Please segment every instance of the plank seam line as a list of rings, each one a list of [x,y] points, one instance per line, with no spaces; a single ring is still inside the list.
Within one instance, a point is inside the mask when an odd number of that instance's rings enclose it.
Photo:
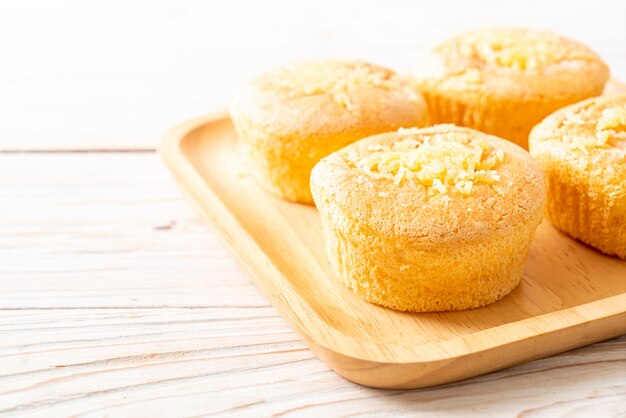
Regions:
[[[0,149],[0,154],[8,155],[17,154],[112,154],[121,153],[125,154],[136,153],[156,153],[156,148],[114,148],[108,149],[102,148],[104,149]]]

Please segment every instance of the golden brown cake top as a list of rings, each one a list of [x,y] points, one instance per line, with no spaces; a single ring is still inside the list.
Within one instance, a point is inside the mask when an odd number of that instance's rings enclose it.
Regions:
[[[401,78],[396,75],[394,71],[377,65],[361,61],[337,60],[321,60],[317,61],[297,61],[275,69],[257,78],[253,83],[263,90],[267,90],[283,95],[290,100],[311,96],[325,95],[331,98],[338,104],[347,109],[353,108],[354,93],[364,89],[375,89],[388,90],[399,89],[404,90],[408,87]]]
[[[604,96],[586,100],[561,109],[546,118],[532,130],[529,139],[529,147],[533,156],[539,160],[544,167],[549,167],[567,172],[569,176],[575,176],[601,188],[614,187],[624,192],[626,181],[626,96]]]
[[[442,88],[473,90],[488,90],[494,93],[535,96],[541,94],[563,95],[568,93],[567,88],[583,88],[592,81],[598,80],[603,84],[608,78],[608,68],[594,52],[584,45],[551,32],[512,28],[490,28],[468,32],[449,39],[435,47],[424,57],[419,60],[416,66],[415,75],[418,81],[439,80]],[[573,75],[592,77],[583,83]]]
[[[364,87],[387,89],[401,87],[400,80],[392,70],[379,66],[360,61],[322,60],[320,61],[307,61],[295,62],[279,68],[266,74],[260,81],[270,88],[282,91],[291,98],[316,95],[328,95],[343,107],[350,108],[351,104],[350,96],[352,92]]]
[[[565,148],[574,153],[586,155],[595,154],[626,154],[626,96],[610,96],[589,99],[562,109],[549,116],[533,130],[532,136],[536,145],[542,142],[554,143],[558,146]]]
[[[424,100],[406,81],[389,69],[361,61],[320,60],[295,62],[272,70],[252,80],[235,96],[230,111],[239,114],[244,114],[258,126],[264,126],[269,131],[281,136],[318,134],[325,135],[362,130],[366,132],[383,131],[393,127],[407,126],[423,125],[427,122],[428,116]]]
[[[325,210],[344,214],[336,219],[351,218],[367,224],[366,228],[396,239],[418,242],[426,246],[464,241],[468,242],[501,233],[511,233],[542,211],[545,201],[543,178],[537,165],[527,152],[508,141],[473,130],[452,125],[438,125],[422,129],[406,129],[370,137],[352,144],[325,158],[313,168],[312,188],[318,188],[318,195],[323,196]]]

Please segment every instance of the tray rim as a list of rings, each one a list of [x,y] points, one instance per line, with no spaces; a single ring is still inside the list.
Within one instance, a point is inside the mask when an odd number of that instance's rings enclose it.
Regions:
[[[229,118],[227,110],[219,110],[205,115],[193,118],[174,127],[162,139],[159,152],[181,186],[191,196],[193,201],[243,266],[249,272],[254,283],[265,295],[271,303],[312,349],[320,357],[333,369],[348,379],[370,386],[403,388],[428,386],[458,379],[418,383],[379,385],[361,377],[363,371],[382,366],[427,366],[435,371],[444,363],[465,359],[470,356],[483,354],[540,338],[557,337],[561,334],[575,332],[577,328],[586,327],[591,323],[602,322],[609,329],[566,344],[539,354],[523,356],[502,366],[495,365],[482,373],[564,351],[626,333],[626,292],[605,298],[486,329],[439,342],[435,341],[417,345],[405,343],[382,344],[358,339],[333,327],[320,318],[315,317],[332,337],[327,338],[315,327],[298,317],[298,313],[285,307],[274,298],[266,280],[259,279],[258,275],[268,275],[255,266],[254,258],[265,259],[264,269],[270,266],[272,270],[271,275],[277,275],[290,282],[221,200],[218,194],[204,181],[182,149],[182,144],[193,131]],[[401,347],[414,354],[419,347],[422,356],[404,356],[392,360],[381,353],[381,344],[384,348],[393,349]],[[345,351],[337,344],[328,344],[328,340],[335,341],[340,340],[361,345],[363,349],[358,352]],[[295,290],[290,287],[284,287],[289,292],[282,295],[287,300],[299,304],[303,302]],[[471,348],[475,339],[489,339],[490,343],[477,350]],[[241,242],[235,245],[235,239],[243,239],[247,248],[243,251]],[[352,364],[348,369],[338,366],[339,361]],[[470,373],[461,378],[473,376],[480,373]],[[506,332],[508,328],[514,328],[515,332]]]

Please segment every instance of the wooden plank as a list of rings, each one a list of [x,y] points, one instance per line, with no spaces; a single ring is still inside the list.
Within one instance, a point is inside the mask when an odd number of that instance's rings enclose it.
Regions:
[[[370,389],[347,382],[318,361],[241,272],[217,238],[203,224],[166,173],[155,154],[108,154],[0,155],[0,189],[4,200],[0,208],[0,284],[0,414],[38,416],[145,416],[218,414],[225,416],[420,416],[444,415],[551,416],[573,412],[620,415],[626,400],[626,337],[444,387],[415,391],[390,391]]]
[[[584,416],[592,411],[600,416],[618,416],[626,411],[626,337],[452,385],[417,391],[392,391],[367,388],[348,382],[329,370],[313,355],[269,308],[221,308],[183,309],[71,309],[0,311],[0,414],[17,412],[30,416],[191,416],[219,413],[224,416],[431,416],[435,414],[471,416],[558,416],[575,412]]]
[[[226,304],[230,306],[268,306],[267,301],[254,290],[222,244],[201,222],[198,215],[186,201],[155,154],[118,154],[0,155],[0,189],[4,198],[0,210],[0,255],[2,291],[0,295],[0,309],[106,307],[210,307]],[[211,289],[207,288],[209,278],[216,281]]]
[[[154,149],[159,139],[168,128],[181,120],[226,106],[229,98],[242,82],[269,67],[298,58],[331,56],[367,59],[407,72],[418,54],[429,46],[454,33],[483,25],[512,25],[548,28],[588,43],[601,54],[612,67],[614,77],[626,79],[626,44],[624,40],[623,17],[626,12],[624,1],[556,3],[534,0],[502,7],[494,0],[480,0],[451,7],[448,2],[417,3],[395,0],[381,7],[375,3],[320,1],[299,5],[278,1],[252,2],[222,2],[217,8],[213,2],[162,0],[149,2],[116,0],[96,5],[74,0],[60,2],[31,0],[0,3],[0,50],[3,56],[0,71],[0,150],[113,149]]]

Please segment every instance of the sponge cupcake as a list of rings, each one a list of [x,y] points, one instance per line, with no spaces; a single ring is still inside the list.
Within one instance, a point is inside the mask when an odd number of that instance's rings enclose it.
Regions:
[[[249,83],[235,98],[231,107],[232,120],[249,159],[253,172],[263,187],[277,195],[289,200],[308,203],[312,202],[309,184],[310,170],[323,157],[361,138],[401,127],[425,126],[428,122],[428,114],[424,100],[391,70],[375,65],[359,61],[342,61],[326,60],[293,63],[266,73]]]
[[[510,140],[525,148],[530,130],[547,115],[560,108],[584,99],[600,95],[609,76],[608,67],[594,52],[584,45],[549,32],[507,28],[493,28],[469,32],[449,39],[434,48],[417,62],[413,73],[417,88],[424,96],[429,106],[433,123],[451,123],[472,128]]]
[[[545,204],[545,189],[540,169],[525,150],[507,141],[470,129],[446,124],[429,128],[404,130],[373,136],[350,145],[321,160],[314,168],[311,177],[312,192],[322,220],[329,259],[342,282],[367,301],[398,310],[418,312],[456,310],[474,308],[496,301],[514,289],[519,282],[531,240],[543,216]]]
[[[562,109],[549,116],[532,130],[530,137],[530,150],[543,170],[547,184],[549,218],[557,228],[605,253],[626,259],[626,96],[614,96],[589,99]]]

